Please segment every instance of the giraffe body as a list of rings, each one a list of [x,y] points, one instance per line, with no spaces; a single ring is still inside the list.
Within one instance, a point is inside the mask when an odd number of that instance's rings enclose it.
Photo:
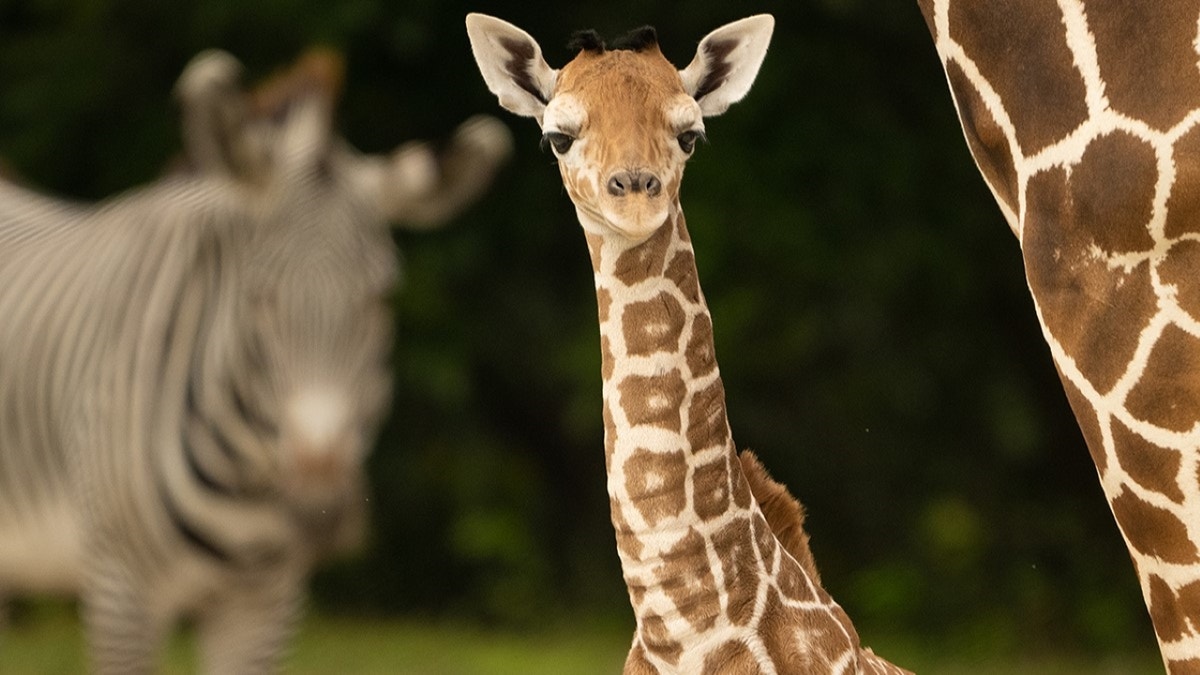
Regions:
[[[1169,672],[1200,672],[1200,277],[1200,74],[1197,37],[1200,2],[1130,3],[1025,0],[991,3],[921,0],[972,154],[1022,248],[1028,282],[1047,343],[1098,470],[1101,483],[1134,563]]]
[[[559,71],[548,67],[536,42],[520,29],[492,17],[469,15],[466,24],[484,79],[506,109],[537,119],[556,156],[567,192],[575,205],[593,263],[601,336],[606,468],[617,547],[638,626],[625,669],[626,673],[821,673],[904,672],[863,649],[850,618],[820,585],[802,527],[800,507],[782,487],[770,480],[752,455],[736,453],[726,415],[724,391],[715,357],[711,319],[699,283],[692,247],[678,198],[683,166],[704,131],[703,117],[719,114],[747,93],[765,55],[774,21],[768,16],[751,17],[716,30],[701,41],[695,60],[678,71],[660,53],[652,29],[640,29],[626,39],[627,48],[609,49],[591,32],[577,36],[578,56]],[[786,547],[775,533],[787,531]]]

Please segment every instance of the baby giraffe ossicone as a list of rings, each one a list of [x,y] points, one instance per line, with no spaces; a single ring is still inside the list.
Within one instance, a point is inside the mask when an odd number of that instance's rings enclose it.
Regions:
[[[475,13],[465,19],[473,52],[487,85],[508,111],[536,119],[553,151],[585,235],[594,270],[601,336],[605,449],[612,522],[637,626],[625,673],[906,673],[863,648],[851,620],[820,584],[804,532],[802,509],[782,485],[772,481],[751,453],[737,453],[727,421],[724,392],[715,358],[710,315],[700,288],[693,251],[678,198],[684,165],[705,132],[703,117],[720,114],[749,91],[765,56],[775,21],[765,14],[724,25],[703,39],[691,64],[679,71],[661,54],[653,28],[640,28],[609,47],[592,31],[577,33],[571,47],[578,55],[558,71],[548,66],[534,38],[512,24]]]

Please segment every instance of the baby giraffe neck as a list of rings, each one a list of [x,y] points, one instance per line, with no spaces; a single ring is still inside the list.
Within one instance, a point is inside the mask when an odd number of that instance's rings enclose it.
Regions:
[[[625,672],[859,672],[903,672],[860,647],[858,635],[848,617],[820,585],[807,545],[781,545],[755,497],[776,509],[781,498],[797,510],[794,527],[802,528],[799,507],[783,488],[769,479],[753,456],[737,454],[727,419],[724,390],[716,363],[710,315],[699,284],[694,253],[677,201],[665,223],[647,241],[633,246],[613,235],[586,234],[594,268],[601,334],[605,452],[612,521],[638,630]]]
[[[727,419],[724,392],[715,357],[710,315],[700,288],[692,246],[678,205],[667,220],[649,240],[632,247],[617,239],[588,235],[594,268],[601,332],[606,462],[611,510],[623,570],[638,623],[638,639],[650,658],[676,666],[682,652],[691,652],[696,641],[713,639],[715,633],[729,636],[751,625],[765,608],[768,588],[760,577],[781,566],[781,553],[754,500],[736,454]],[[822,592],[791,562],[790,585],[805,596]]]
[[[679,457],[711,459],[735,455],[726,415],[724,389],[716,363],[710,314],[700,289],[693,251],[681,211],[676,208],[668,219],[648,240],[634,246],[589,235],[600,317],[606,433],[606,454],[611,476],[613,458],[628,460],[639,448],[654,454],[684,453]],[[666,486],[652,487],[655,496],[664,497],[672,491]],[[684,502],[659,505],[680,512],[686,511]],[[649,509],[648,520],[662,520],[661,509]],[[705,510],[702,516],[716,517],[725,511],[724,507],[718,512]]]

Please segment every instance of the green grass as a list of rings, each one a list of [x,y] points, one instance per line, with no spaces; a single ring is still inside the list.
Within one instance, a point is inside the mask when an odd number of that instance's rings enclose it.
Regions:
[[[904,638],[872,639],[868,642],[877,653],[900,665],[921,675],[1163,675],[1164,669],[1156,645],[1150,644],[1145,651],[1129,654],[1031,653],[1027,654],[1011,654],[989,647],[954,641],[954,647],[948,650],[937,646],[940,640]]]
[[[312,615],[306,619],[286,661],[285,672],[300,675],[409,675],[594,675],[618,673],[629,645],[630,633],[608,626],[570,625],[534,633],[489,630],[479,627],[398,619],[373,620]],[[0,635],[0,675],[74,675],[85,672],[84,644],[81,627],[72,610],[66,606],[37,604]],[[173,639],[166,650],[164,673],[195,673],[192,645],[185,634]]]
[[[587,616],[534,633],[489,630],[478,627],[400,619],[375,620],[321,616],[307,618],[286,663],[285,672],[300,675],[382,674],[395,675],[599,675],[619,672],[630,638],[628,631],[605,622],[589,622]],[[927,640],[898,639],[870,640],[877,652],[921,674],[1024,675],[1137,675],[1163,672],[1157,653],[1151,650],[1139,654],[1006,656],[983,649],[960,648],[954,654],[923,646]],[[37,605],[0,636],[0,673],[15,675],[73,675],[86,671],[81,626],[67,607]],[[191,644],[181,635],[168,645],[165,673],[193,673]]]

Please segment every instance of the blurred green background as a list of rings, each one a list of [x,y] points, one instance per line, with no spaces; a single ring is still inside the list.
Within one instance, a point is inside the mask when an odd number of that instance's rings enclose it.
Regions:
[[[932,43],[915,3],[868,0],[774,0],[761,3],[629,1],[583,3],[326,0],[0,0],[0,158],[25,181],[60,195],[94,200],[153,179],[181,146],[170,90],[185,62],[203,48],[224,47],[244,61],[251,81],[284,66],[308,46],[322,43],[345,53],[349,73],[338,126],[363,151],[384,152],[409,139],[443,139],[460,120],[486,111],[505,119],[517,137],[517,153],[483,201],[447,228],[433,233],[397,233],[407,271],[398,298],[395,408],[371,461],[373,535],[360,554],[325,567],[313,582],[315,613],[513,633],[614,625],[615,654],[623,654],[632,622],[608,518],[603,459],[596,312],[586,248],[551,155],[539,151],[536,123],[501,112],[477,73],[462,23],[467,11],[485,11],[520,25],[540,41],[552,66],[570,60],[564,45],[571,30],[593,28],[610,37],[642,24],[656,25],[666,57],[682,67],[706,32],[750,13],[772,12],[778,21],[771,49],[750,96],[707,126],[710,140],[690,162],[682,197],[712,313],[735,439],[751,449],[809,508],[812,546],[827,586],[858,623],[866,643],[906,645],[906,651],[986,653],[1016,659],[1049,652],[1093,655],[1153,652],[1154,640],[1132,569],[1039,332],[1024,282],[1018,247],[969,158]]]

